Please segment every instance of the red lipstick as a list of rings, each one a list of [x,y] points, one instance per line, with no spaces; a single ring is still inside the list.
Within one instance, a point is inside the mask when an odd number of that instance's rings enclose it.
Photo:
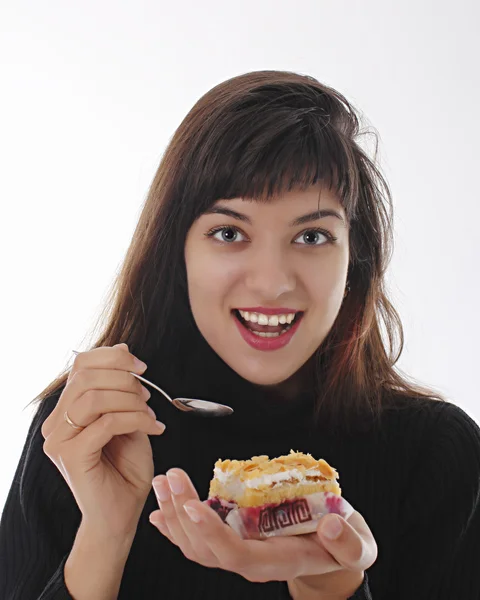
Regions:
[[[258,336],[245,326],[239,319],[234,311],[232,314],[236,325],[243,339],[253,348],[262,351],[271,351],[280,349],[286,346],[291,340],[300,326],[303,318],[303,314],[299,317],[297,319],[286,333],[283,333],[277,337],[269,338]],[[249,312],[256,312],[256,309],[249,309]],[[290,308],[290,312],[293,312]]]

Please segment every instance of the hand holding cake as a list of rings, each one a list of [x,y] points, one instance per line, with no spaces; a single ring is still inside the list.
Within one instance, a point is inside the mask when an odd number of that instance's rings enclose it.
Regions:
[[[178,546],[187,558],[207,567],[220,568],[238,573],[252,582],[289,581],[289,586],[303,586],[302,581],[308,581],[307,588],[330,593],[354,590],[361,584],[364,571],[374,563],[377,555],[377,547],[371,531],[362,516],[341,497],[341,490],[337,482],[338,474],[326,461],[293,451],[288,455],[271,460],[266,456],[254,457],[247,461],[217,461],[210,487],[209,500],[202,502],[187,474],[180,469],[172,469],[165,475],[157,476],[153,481],[160,509],[150,515],[151,522],[173,543]],[[341,525],[338,535],[330,539],[321,532],[336,523]]]

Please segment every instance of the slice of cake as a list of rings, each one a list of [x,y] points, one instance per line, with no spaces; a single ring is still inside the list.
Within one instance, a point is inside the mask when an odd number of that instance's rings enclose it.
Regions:
[[[229,502],[233,502],[239,507],[254,507],[269,503],[278,504],[285,500],[318,492],[331,492],[340,496],[341,490],[337,482],[338,474],[324,459],[316,460],[309,454],[305,454],[291,450],[290,454],[269,460],[269,456],[261,455],[248,460],[219,460],[215,463],[214,476],[210,484],[209,497],[216,497]]]
[[[255,456],[248,460],[219,460],[215,463],[214,476],[210,484],[208,503],[217,513],[243,537],[256,538],[268,537],[272,535],[292,535],[315,531],[319,518],[328,512],[335,512],[347,518],[353,510],[341,496],[341,489],[337,481],[338,473],[324,459],[316,460],[311,455],[291,450],[290,454],[270,460],[268,456]]]

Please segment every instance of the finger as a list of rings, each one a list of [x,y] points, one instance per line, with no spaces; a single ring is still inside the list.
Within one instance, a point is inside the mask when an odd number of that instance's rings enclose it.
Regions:
[[[199,540],[202,544],[204,553],[208,553],[212,558],[213,565],[223,569],[242,574],[243,570],[251,563],[249,559],[249,552],[245,542],[226,524],[222,520],[218,514],[206,504],[198,500],[187,500],[184,506],[184,511],[190,522],[185,527],[192,539]]]
[[[175,508],[177,521],[187,537],[198,562],[204,565],[213,566],[217,566],[217,561],[213,553],[205,542],[205,536],[200,534],[199,529],[194,521],[187,513],[188,508],[185,507],[185,503],[194,500],[199,501],[199,496],[193,484],[188,476],[182,469],[174,468],[167,471],[167,478],[171,492],[172,503]]]
[[[55,408],[43,423],[41,428],[42,434],[45,439],[49,436],[52,431],[60,422],[67,407],[71,405],[76,396],[72,394],[79,382],[78,371],[89,371],[98,369],[131,371],[140,374],[145,372],[148,366],[130,353],[126,344],[120,344],[112,347],[102,347],[77,354],[74,360],[73,365],[68,375],[66,383]],[[76,385],[72,387],[72,380],[75,380]],[[123,391],[135,391],[127,389]],[[82,392],[87,391],[84,388]]]
[[[165,537],[175,544],[174,540],[171,534],[165,521],[165,518],[161,510],[156,510],[150,514],[149,519],[151,524],[157,528]]]
[[[338,515],[326,515],[320,521],[317,531],[318,536],[325,548],[342,567],[349,570],[363,571],[369,568],[376,560],[378,551],[376,543],[371,531],[361,514],[355,511],[347,521]]]
[[[70,382],[66,387],[62,395],[62,402],[70,406],[73,400],[80,398],[80,396],[90,390],[107,390],[140,393],[143,387],[139,380],[129,372],[124,370],[103,368],[95,368],[81,369],[76,371]]]
[[[153,485],[159,506],[174,543],[179,546],[183,553],[188,557],[193,556],[193,551],[188,538],[181,524],[178,519],[176,509],[174,505],[170,488],[166,475],[161,475],[154,478]]]
[[[44,452],[64,475],[68,481],[77,472],[87,472],[98,464],[104,446],[110,442],[115,436],[133,434],[161,435],[166,427],[145,413],[135,412],[137,413],[109,413],[103,416],[69,440],[58,440],[58,428],[46,440],[43,445]]]
[[[142,393],[143,385],[130,373],[126,371],[95,368],[77,370],[73,375],[61,394],[56,406],[54,410],[42,425],[42,433],[45,439],[50,435],[53,429],[62,423],[65,410],[70,410],[73,404],[88,392],[92,392],[95,390],[107,390],[138,394]],[[70,411],[68,415],[72,418]]]
[[[145,412],[127,412],[125,413],[107,413],[92,423],[72,439],[62,443],[54,439],[54,434],[48,437],[43,446],[44,451],[53,461],[62,472],[63,467],[69,472],[79,468],[84,471],[97,463],[103,447],[115,436],[129,434],[139,431],[148,435],[161,435],[166,427],[162,424],[158,425],[155,419]]]
[[[155,414],[146,403],[151,395],[148,389],[142,386],[140,393],[128,392],[122,392],[115,390],[90,390],[85,393],[68,408],[68,415],[73,422],[84,427],[88,426],[104,414],[111,412],[131,412],[140,411],[147,412],[153,417]]]
[[[112,347],[105,346],[93,349],[85,352],[81,352],[75,356],[69,378],[77,371],[83,369],[94,369],[98,368],[131,371],[141,374],[147,369],[147,365],[128,350],[127,344],[120,344]]]

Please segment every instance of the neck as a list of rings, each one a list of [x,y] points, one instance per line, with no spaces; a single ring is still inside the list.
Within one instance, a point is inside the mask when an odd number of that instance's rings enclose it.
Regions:
[[[312,357],[296,372],[286,380],[276,384],[261,386],[256,386],[263,391],[268,399],[276,400],[281,402],[292,401],[301,394],[309,390],[313,389],[314,381],[314,361]]]

